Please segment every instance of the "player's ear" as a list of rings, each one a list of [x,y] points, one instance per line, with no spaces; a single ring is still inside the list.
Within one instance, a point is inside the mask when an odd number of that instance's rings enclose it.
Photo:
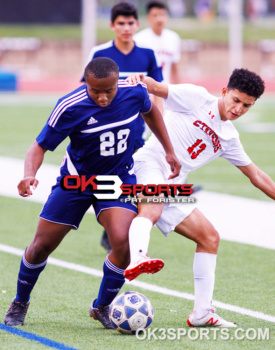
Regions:
[[[228,91],[228,89],[224,87],[222,90],[222,96],[224,97]]]
[[[137,31],[140,27],[140,23],[141,22],[137,21]]]
[[[111,30],[114,31],[115,31],[114,24],[115,23],[111,22],[110,25]]]

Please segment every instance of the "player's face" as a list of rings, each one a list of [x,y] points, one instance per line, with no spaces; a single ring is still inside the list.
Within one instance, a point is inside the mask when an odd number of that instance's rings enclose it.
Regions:
[[[111,22],[111,29],[115,32],[116,40],[118,40],[124,43],[130,42],[133,40],[133,36],[137,31],[139,28],[139,22],[132,16],[128,17],[122,16],[118,16],[112,24]]]
[[[107,78],[98,79],[93,76],[94,75],[89,75],[86,79],[88,93],[95,103],[101,107],[107,107],[111,103],[115,96],[117,92],[117,88],[118,76],[114,74],[110,74]]]
[[[148,21],[152,29],[156,32],[160,32],[165,28],[169,17],[167,11],[168,10],[157,8],[152,8],[149,12],[147,18]]]
[[[236,89],[232,89],[228,90],[229,89],[224,88],[222,94],[222,98],[220,108],[221,119],[225,121],[228,120],[234,121],[243,115],[254,105],[255,101],[255,97],[250,96],[245,93],[240,91]]]

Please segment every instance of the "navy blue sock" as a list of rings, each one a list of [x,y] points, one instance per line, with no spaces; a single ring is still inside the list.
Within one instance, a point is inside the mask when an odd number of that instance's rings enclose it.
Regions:
[[[125,279],[123,275],[124,269],[119,268],[112,264],[107,257],[104,263],[103,267],[103,271],[104,275],[100,286],[99,293],[96,301],[93,307],[97,307],[97,305],[104,306],[109,305],[113,300],[116,296],[122,287],[125,281]]]
[[[31,264],[27,261],[25,255],[25,251],[24,253],[21,262],[21,263],[18,276],[17,287],[17,294],[15,298],[16,301],[19,301],[24,302],[29,300],[30,298],[30,294],[40,274],[44,269],[46,265],[47,261],[47,260],[39,264]]]

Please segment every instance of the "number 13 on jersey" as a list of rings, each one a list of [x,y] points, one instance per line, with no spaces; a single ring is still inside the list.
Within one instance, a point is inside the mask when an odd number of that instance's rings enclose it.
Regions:
[[[204,143],[202,143],[202,139],[197,139],[195,143],[190,147],[187,149],[189,154],[191,155],[191,159],[196,159],[199,154],[206,149],[206,144]],[[199,146],[199,149],[196,151],[193,150],[197,147]]]

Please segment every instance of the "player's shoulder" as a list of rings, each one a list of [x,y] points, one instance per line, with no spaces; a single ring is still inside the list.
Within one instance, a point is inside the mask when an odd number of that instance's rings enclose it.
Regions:
[[[96,46],[92,49],[94,53],[98,53],[102,51],[108,50],[112,48],[113,48],[113,40],[111,40],[107,42]]]
[[[86,84],[83,85],[69,93],[65,95],[58,100],[57,105],[61,105],[61,104],[67,107],[69,107],[79,103],[80,102],[86,99],[88,99],[88,95],[86,87]]]
[[[146,28],[136,33],[133,38],[134,40],[137,39],[138,39],[146,37],[151,34],[151,28]]]
[[[118,88],[121,89],[125,89],[134,90],[132,91],[139,89],[139,90],[144,89],[148,90],[147,89],[147,85],[145,83],[141,82],[139,84],[135,85],[129,83],[125,80],[119,80],[118,83]]]
[[[193,84],[186,83],[184,84],[168,84],[168,88],[169,92],[177,92],[181,93],[183,92],[187,92],[190,94],[197,94],[206,95],[210,95],[206,88]]]
[[[142,57],[146,56],[151,58],[156,56],[155,55],[155,54],[153,50],[149,48],[141,47],[136,44],[135,46],[136,54],[138,55],[139,59],[142,59]]]
[[[178,39],[181,40],[181,39],[178,33],[174,31],[167,28],[164,28],[163,31],[163,36],[166,36],[168,38]]]
[[[120,92],[121,97],[122,95],[127,94],[129,97],[129,94],[133,96],[138,97],[142,99],[144,99],[145,95],[147,95],[147,85],[141,82],[135,86],[135,85],[130,84],[126,81],[124,80],[122,80],[118,82],[118,89]]]

